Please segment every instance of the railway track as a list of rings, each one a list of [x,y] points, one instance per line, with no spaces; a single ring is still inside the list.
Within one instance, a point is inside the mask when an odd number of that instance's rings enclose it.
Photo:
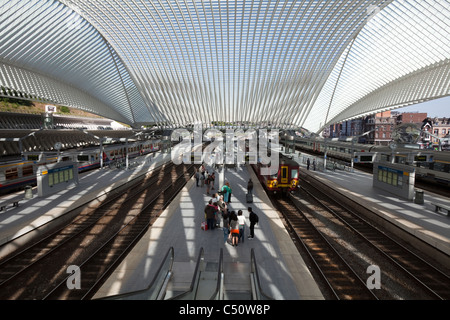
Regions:
[[[351,209],[344,207],[340,204],[338,199],[333,199],[323,193],[317,188],[312,186],[305,178],[302,185],[302,191],[312,198],[350,230],[379,253],[379,259],[386,259],[399,270],[398,272],[403,278],[401,282],[410,284],[414,283],[414,286],[421,288],[425,295],[432,299],[439,299],[446,300],[450,299],[450,277],[446,274],[432,265],[427,261],[401,244],[369,222],[356,212]]]
[[[326,238],[293,203],[289,198],[272,197],[272,200],[284,217],[287,224],[297,241],[311,258],[328,287],[329,290],[334,298],[340,300],[372,300],[377,299],[376,295],[367,286],[357,273],[334,248]]]
[[[163,167],[149,177],[129,188],[128,192],[114,196],[97,207],[90,208],[84,211],[70,224],[44,237],[39,241],[0,262],[0,299],[83,299],[90,298],[105,278],[121,260],[121,259],[153,222],[164,208],[192,176],[194,172],[194,165],[187,166],[183,165],[175,166],[171,164]],[[67,282],[71,276],[68,272],[68,266],[79,266],[81,271],[81,289],[69,290]]]

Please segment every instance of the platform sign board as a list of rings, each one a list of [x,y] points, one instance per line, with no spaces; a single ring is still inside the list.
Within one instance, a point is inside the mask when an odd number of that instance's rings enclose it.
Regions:
[[[433,154],[427,153],[417,153],[419,154],[414,154],[414,163],[421,162],[432,162],[434,161],[433,156]]]
[[[412,200],[414,196],[415,170],[413,167],[399,164],[383,162],[374,163],[373,168],[373,187],[384,190],[408,200]]]
[[[354,155],[354,163],[373,163],[375,160],[376,162],[376,155],[375,153],[363,152],[355,152]]]
[[[77,185],[78,183],[78,168],[77,163],[69,161],[60,162],[44,165],[39,166],[37,176],[38,196],[44,197],[51,194],[58,192],[65,189],[74,184]]]
[[[45,105],[45,112],[49,113],[53,113],[57,111],[56,106],[50,105]]]

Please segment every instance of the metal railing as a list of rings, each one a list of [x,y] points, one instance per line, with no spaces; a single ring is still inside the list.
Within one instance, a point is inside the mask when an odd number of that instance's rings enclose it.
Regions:
[[[116,295],[100,298],[100,300],[163,300],[166,291],[167,285],[172,275],[172,269],[174,258],[174,249],[175,248],[171,247],[166,254],[154,278],[151,283],[148,287],[144,289]]]
[[[223,262],[223,249],[220,249],[220,253],[218,269],[217,282],[216,289],[212,295],[210,299],[211,300],[224,300],[224,283]]]
[[[252,296],[252,300],[274,300],[273,298],[264,293],[261,287],[260,280],[258,272],[257,264],[255,256],[254,250],[252,247],[251,252],[251,271],[250,278],[251,276]]]
[[[188,290],[182,293],[172,297],[168,300],[195,300],[196,293],[200,279],[200,275],[202,270],[203,270],[204,258],[204,250],[203,246],[200,250],[197,260],[193,278],[191,282],[191,284]]]

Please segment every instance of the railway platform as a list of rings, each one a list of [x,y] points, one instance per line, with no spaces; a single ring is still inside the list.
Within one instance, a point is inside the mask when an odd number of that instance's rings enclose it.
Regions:
[[[242,167],[236,170],[232,169],[225,172],[224,179],[229,181],[233,191],[230,206],[233,211],[242,210],[247,220],[244,242],[235,247],[225,242],[222,228],[205,231],[201,229],[201,223],[204,219],[204,207],[212,197],[206,194],[206,187],[196,187],[195,179],[191,179],[182,191],[161,215],[95,295],[94,299],[132,292],[147,288],[154,278],[166,252],[172,247],[174,248],[173,274],[168,291],[173,290],[183,291],[189,288],[199,252],[203,248],[205,261],[214,264],[219,262],[219,252],[223,250],[223,259],[225,296],[229,299],[252,299],[248,294],[250,283],[249,273],[252,248],[255,255],[261,286],[265,294],[277,300],[323,300],[323,296],[278,215],[260,184],[255,182],[253,203],[246,203],[247,180],[251,177],[253,181],[258,181],[256,175],[250,167]],[[255,226],[255,239],[246,239],[249,234],[248,209],[249,205],[259,215],[259,223]],[[219,186],[219,179],[215,180],[215,192]]]
[[[170,154],[164,154],[158,152],[143,156],[139,159],[140,165],[128,170],[110,169],[94,170],[80,175],[78,185],[71,184],[64,190],[45,197],[38,197],[37,187],[32,188],[32,197],[28,199],[24,196],[24,191],[17,192],[0,197],[0,203],[11,203],[19,200],[19,206],[14,208],[10,206],[0,213],[0,259],[14,249],[17,243],[24,243],[38,233],[43,232],[46,225],[51,225],[70,218],[87,203],[93,200],[101,201],[109,191],[118,191],[126,187],[128,183],[170,160]]]
[[[352,172],[338,170],[322,172],[320,171],[306,170],[306,166],[300,164],[305,167],[302,171],[308,175],[311,179],[317,179],[323,182],[332,189],[370,209],[380,217],[383,221],[387,221],[405,231],[412,236],[435,248],[442,253],[447,265],[450,260],[450,217],[442,212],[436,212],[433,203],[439,203],[448,204],[450,199],[427,191],[423,192],[424,202],[420,204],[401,198],[390,193],[372,186],[372,175],[361,171],[355,170]]]
[[[179,290],[191,281],[196,258],[202,247],[205,253],[204,260],[214,264],[219,258],[219,251],[223,249],[223,262],[228,299],[252,299],[249,295],[251,261],[252,249],[255,256],[262,288],[267,295],[277,300],[323,300],[323,296],[278,215],[261,186],[255,183],[253,203],[247,205],[245,196],[247,183],[250,176],[257,182],[256,176],[250,167],[242,167],[237,171],[233,169],[225,171],[225,179],[229,181],[233,190],[231,208],[236,211],[242,209],[247,219],[246,232],[244,242],[235,247],[225,243],[222,229],[203,231],[200,226],[204,218],[204,207],[212,196],[206,194],[206,187],[196,187],[194,177],[169,206],[97,293],[95,298],[141,289],[151,281],[169,247],[173,247],[175,252],[174,274],[172,285],[175,290]],[[155,156],[149,155],[144,158],[146,165],[127,170],[109,169],[92,171],[81,175],[77,186],[73,185],[62,191],[46,197],[38,197],[34,187],[32,199],[24,199],[24,191],[0,197],[1,202],[21,201],[18,207],[10,208],[0,213],[0,257],[5,256],[20,244],[28,241],[38,234],[45,232],[45,227],[70,218],[87,203],[93,200],[100,201],[111,191],[115,192],[127,188],[127,184],[150,170],[170,160],[171,155],[158,152]],[[259,217],[259,223],[255,228],[255,239],[246,239],[249,234],[248,206],[252,206]],[[219,187],[219,179],[216,179],[215,192]]]

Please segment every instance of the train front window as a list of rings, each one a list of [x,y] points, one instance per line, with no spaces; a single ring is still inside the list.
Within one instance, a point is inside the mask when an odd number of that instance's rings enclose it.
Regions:
[[[296,169],[291,169],[291,179],[298,179],[298,170]]]
[[[288,167],[284,166],[282,167],[281,168],[281,183],[287,183],[288,179]]]

